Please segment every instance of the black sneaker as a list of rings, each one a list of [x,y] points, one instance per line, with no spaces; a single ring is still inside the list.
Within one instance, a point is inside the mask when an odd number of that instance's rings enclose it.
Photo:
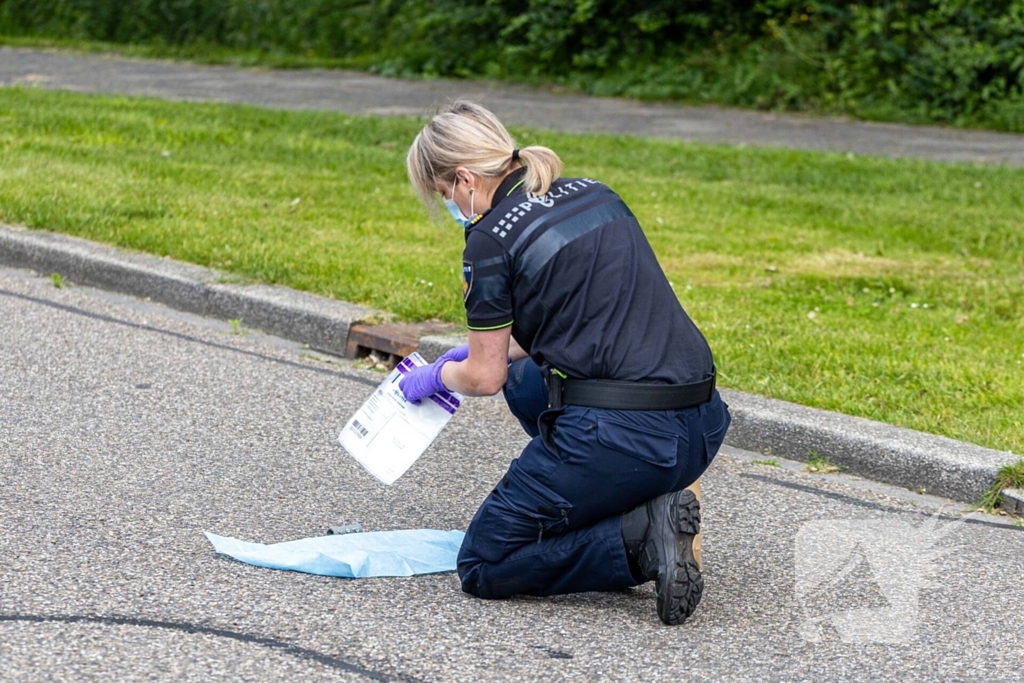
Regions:
[[[646,504],[649,525],[638,555],[638,561],[641,569],[648,578],[655,580],[658,616],[666,625],[681,625],[695,610],[701,600],[704,584],[693,549],[693,540],[700,528],[700,506],[693,492],[685,489],[655,498]]]

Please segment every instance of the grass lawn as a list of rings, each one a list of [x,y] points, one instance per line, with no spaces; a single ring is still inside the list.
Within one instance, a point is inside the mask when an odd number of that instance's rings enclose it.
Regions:
[[[721,385],[1024,453],[1024,170],[791,151],[746,149],[611,136],[568,135],[516,129],[520,143],[545,143],[563,155],[567,174],[599,178],[620,192],[640,219],[681,301],[708,337],[717,356]],[[0,89],[0,220],[73,234],[393,311],[408,319],[463,320],[460,276],[461,230],[453,223],[439,227],[428,222],[404,177],[404,153],[420,125],[417,121],[47,92],[29,89]]]

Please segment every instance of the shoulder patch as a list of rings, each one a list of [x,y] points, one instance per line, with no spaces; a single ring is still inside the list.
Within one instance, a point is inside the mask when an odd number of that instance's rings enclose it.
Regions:
[[[468,261],[463,261],[463,273],[464,279],[463,288],[464,302],[467,301],[473,285],[473,280],[474,270],[473,263]]]

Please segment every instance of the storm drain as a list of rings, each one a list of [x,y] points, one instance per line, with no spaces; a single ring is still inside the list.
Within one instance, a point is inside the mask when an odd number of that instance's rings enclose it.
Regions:
[[[421,337],[436,335],[449,335],[457,332],[458,328],[447,323],[430,322],[405,324],[353,324],[349,331],[345,357],[352,359],[364,358],[373,354],[384,360],[389,368],[393,368],[401,360],[418,349]]]

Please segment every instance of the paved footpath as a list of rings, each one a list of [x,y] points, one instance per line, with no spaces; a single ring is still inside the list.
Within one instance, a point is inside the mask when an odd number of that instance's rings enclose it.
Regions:
[[[573,132],[605,132],[736,144],[840,151],[894,157],[905,156],[939,160],[1024,165],[1024,135],[850,121],[842,119],[762,113],[715,107],[694,107],[572,95],[558,95],[534,89],[469,81],[389,79],[364,73],[319,70],[281,71],[194,65],[99,56],[86,56],[0,47],[0,86],[20,84],[59,89],[136,94],[172,99],[249,103],[267,107],[326,109],[358,114],[422,116],[447,99],[465,96],[491,107],[505,122]]]
[[[426,455],[392,488],[378,484],[333,443],[347,418],[381,377],[343,361],[316,360],[293,344],[259,334],[234,335],[229,325],[78,285],[60,289],[28,271],[0,270],[0,680],[340,680],[417,681],[1022,680],[1024,530],[988,516],[938,532],[926,528],[931,515],[944,508],[940,528],[961,515],[957,504],[839,475],[808,475],[792,462],[775,468],[752,462],[756,455],[726,448],[704,478],[706,594],[695,616],[681,628],[660,626],[650,586],[615,593],[487,602],[463,595],[453,574],[400,579],[341,580],[256,568],[214,555],[203,530],[265,543],[317,535],[341,517],[371,530],[406,528],[462,529],[525,440],[500,401],[470,399]]]

